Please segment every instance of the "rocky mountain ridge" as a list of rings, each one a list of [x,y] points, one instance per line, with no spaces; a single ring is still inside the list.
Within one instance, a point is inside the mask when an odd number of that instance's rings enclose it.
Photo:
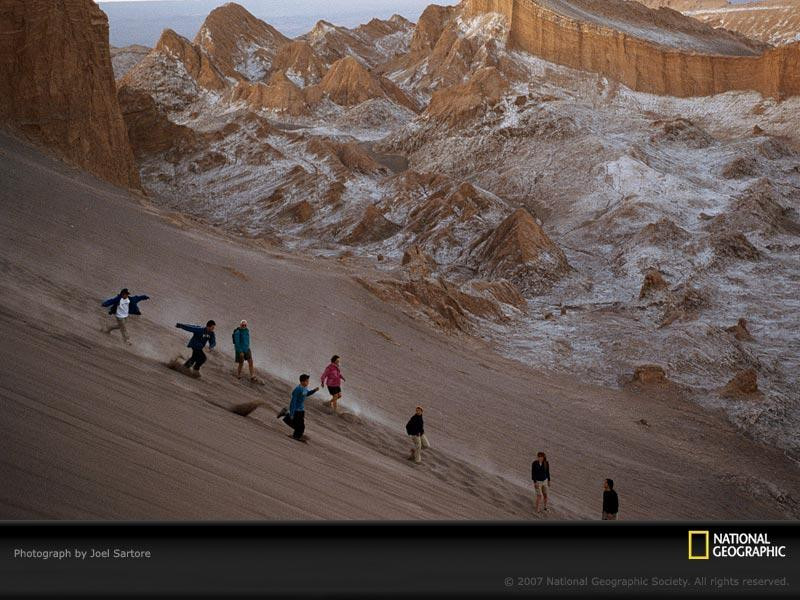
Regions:
[[[650,8],[668,7],[715,27],[735,31],[752,39],[761,41],[776,46],[800,41],[800,0],[755,0],[747,2],[730,3],[725,0],[639,0]]]
[[[651,10],[638,3],[619,0],[464,0],[465,15],[472,16],[491,12],[505,15],[509,25],[508,47],[524,51],[545,60],[573,68],[597,73],[616,80],[636,91],[678,97],[705,96],[735,90],[754,90],[768,96],[783,98],[800,94],[800,43],[770,49],[724,30],[717,30],[669,9]]]

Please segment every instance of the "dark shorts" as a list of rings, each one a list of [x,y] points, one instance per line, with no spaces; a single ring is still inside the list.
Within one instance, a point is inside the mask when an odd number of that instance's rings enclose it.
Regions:
[[[246,360],[252,360],[252,354],[251,350],[248,350],[242,353],[236,353],[236,361],[237,363],[241,363],[245,361]]]
[[[328,386],[328,390],[331,396],[342,393],[341,392],[341,387],[339,386]]]

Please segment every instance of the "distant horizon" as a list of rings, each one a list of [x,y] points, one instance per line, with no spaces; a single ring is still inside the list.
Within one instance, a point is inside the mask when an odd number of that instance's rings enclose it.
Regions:
[[[397,13],[415,23],[424,9],[431,4],[448,5],[458,4],[458,0],[342,0],[334,3],[329,0],[294,0],[290,3],[280,0],[235,0],[256,17],[270,24],[288,37],[293,38],[308,32],[318,20],[325,20],[338,25],[353,27],[375,18],[386,19]],[[206,17],[215,8],[226,3],[230,0],[101,0],[96,3],[107,13],[109,20],[111,46],[122,47],[136,44],[151,47],[155,45],[164,29],[171,29],[190,39],[194,38]]]

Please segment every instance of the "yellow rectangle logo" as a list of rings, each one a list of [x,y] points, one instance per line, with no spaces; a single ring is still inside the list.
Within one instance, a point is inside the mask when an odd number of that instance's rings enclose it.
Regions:
[[[710,555],[710,538],[709,531],[695,530],[694,531],[690,530],[688,533],[688,560],[708,560]],[[693,550],[694,545],[693,542],[693,538],[698,538],[702,536],[704,539],[704,554],[695,554]]]

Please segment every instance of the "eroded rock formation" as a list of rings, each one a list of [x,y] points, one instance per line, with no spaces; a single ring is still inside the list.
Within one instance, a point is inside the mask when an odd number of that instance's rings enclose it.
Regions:
[[[737,399],[752,397],[760,395],[758,384],[758,373],[752,368],[737,373],[720,392],[721,396],[726,398]]]
[[[766,96],[783,98],[800,93],[800,43],[770,48],[729,32],[718,30],[667,8],[653,11],[640,4],[619,0],[465,0],[463,13],[467,16],[495,12],[505,16],[509,24],[508,45],[555,63],[600,74],[614,79],[635,90],[656,94],[682,97],[711,95],[732,90],[755,90]],[[647,35],[647,29],[660,31],[658,36]]]
[[[334,63],[318,85],[312,86],[306,90],[309,103],[316,104],[327,98],[336,104],[343,106],[353,106],[374,98],[387,98],[401,105],[414,110],[418,110],[416,103],[391,81],[381,76],[370,73],[364,65],[350,55]]]
[[[497,103],[509,87],[506,79],[495,67],[487,67],[477,71],[467,82],[440,90],[434,93],[425,114],[432,117],[444,120],[452,125],[471,118]]]
[[[545,233],[530,213],[520,207],[509,216],[478,245],[474,252],[477,268],[485,277],[509,279],[525,293],[538,293],[551,287],[553,283],[569,272],[570,266],[563,252]]]
[[[117,98],[108,40],[108,22],[106,16],[92,0],[4,0],[0,9],[0,123],[51,149],[67,160],[113,183],[127,187],[139,187],[139,178]]]
[[[288,79],[283,71],[277,71],[272,74],[267,84],[242,81],[238,82],[231,92],[230,102],[244,102],[247,106],[256,111],[264,109],[273,110],[295,116],[306,115],[309,111],[303,92],[292,81]]]
[[[254,81],[264,80],[272,67],[272,62],[281,47],[288,44],[290,40],[273,27],[254,16],[241,6],[235,3],[228,3],[213,10],[207,17],[194,40],[194,44],[204,52],[213,61],[223,74],[236,80],[243,79]]]
[[[752,0],[748,2],[731,3],[727,0],[638,0],[647,6],[654,8],[665,6],[681,12],[687,16],[700,20],[714,27],[735,31],[753,39],[776,45],[797,41],[800,28],[800,0]]]

